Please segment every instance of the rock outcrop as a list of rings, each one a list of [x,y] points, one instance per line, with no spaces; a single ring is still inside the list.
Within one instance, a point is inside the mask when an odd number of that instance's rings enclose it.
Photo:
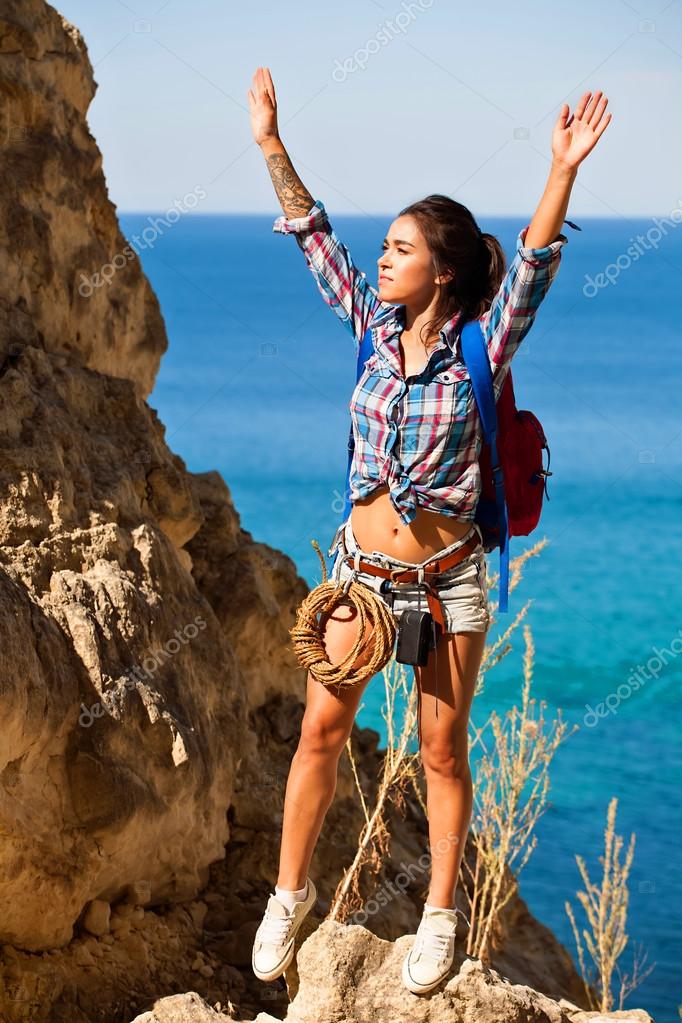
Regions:
[[[0,709],[0,940],[33,952],[65,945],[92,899],[114,903],[139,882],[151,903],[190,898],[207,882],[209,864],[222,856],[230,834],[227,819],[250,699],[265,698],[267,672],[244,674],[235,650],[236,628],[260,655],[285,644],[283,612],[303,587],[289,558],[259,558],[260,546],[244,531],[218,474],[194,477],[165,443],[164,428],[145,400],[167,340],[157,302],[138,264],[129,265],[103,290],[83,301],[74,291],[73,273],[124,243],[101,170],[101,157],[84,118],[95,88],[85,46],[77,30],[41,1],[0,3],[0,91],[5,136],[0,224],[0,661],[3,698]],[[188,546],[192,540],[198,563],[196,576]]]
[[[136,257],[115,261],[126,249],[86,117],[96,86],[82,35],[43,0],[0,0],[0,130],[3,136],[0,203],[0,769],[0,1018],[9,1023],[112,1023],[127,1019],[206,1021],[219,1018],[379,1020],[383,998],[390,1018],[509,1019],[584,1020],[575,1010],[582,989],[569,954],[515,897],[506,908],[504,927],[515,938],[499,950],[490,969],[460,958],[445,989],[426,1004],[397,989],[399,961],[418,922],[428,879],[418,877],[360,928],[324,920],[363,821],[348,761],[340,763],[338,789],[311,866],[321,897],[302,934],[298,970],[274,985],[260,985],[250,970],[251,941],[276,875],[284,787],[303,712],[306,681],[291,652],[288,631],[307,588],[289,557],[258,542],[242,527],[227,485],[216,472],[193,475],[166,444],[164,426],[147,401],[167,341],[159,305]],[[418,800],[408,798],[403,812],[391,811],[391,855],[364,891],[389,882],[428,847],[426,827]],[[352,739],[363,789],[371,799],[382,761],[375,732],[354,728]],[[104,265],[117,269],[106,284],[91,282]]]
[[[0,7],[0,82],[2,153],[0,204],[0,253],[3,261],[0,282],[0,346],[16,357],[25,345],[63,353],[87,368],[132,381],[141,397],[150,394],[167,339],[158,301],[142,271],[138,257],[121,232],[113,205],[108,196],[101,154],[85,118],[97,87],[81,34],[42,0],[2,0]]]
[[[394,943],[382,941],[361,927],[345,926],[329,921],[321,926],[304,944],[299,955],[301,985],[285,1017],[286,1023],[317,1023],[337,1020],[346,1023],[377,1023],[378,1019],[397,1023],[411,1023],[416,1019],[428,1023],[605,1023],[620,1020],[624,1023],[652,1023],[651,1017],[641,1009],[612,1013],[586,1012],[566,999],[555,1001],[525,985],[513,983],[477,960],[457,956],[449,979],[427,996],[415,995],[403,989],[400,978],[402,959],[408,950],[412,939],[406,935]],[[226,1017],[212,1008],[195,992],[160,999],[153,1008],[136,1017],[133,1023],[218,1023]],[[255,1016],[255,1023],[279,1023],[280,1017],[263,1010]]]

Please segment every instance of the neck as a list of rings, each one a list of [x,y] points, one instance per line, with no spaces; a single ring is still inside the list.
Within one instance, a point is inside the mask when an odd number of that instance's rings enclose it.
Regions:
[[[437,296],[425,307],[405,306],[404,321],[404,327],[405,343],[419,346],[433,342],[438,338],[438,332],[433,323],[437,302]],[[430,323],[428,333],[422,329]]]

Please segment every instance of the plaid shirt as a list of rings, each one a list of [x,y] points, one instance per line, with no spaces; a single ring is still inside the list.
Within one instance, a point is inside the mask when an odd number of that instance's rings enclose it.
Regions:
[[[337,238],[321,201],[317,200],[307,215],[297,218],[277,217],[272,231],[294,234],[325,302],[335,311],[353,336],[356,354],[367,328],[371,326],[374,348],[349,402],[355,442],[350,481],[350,501],[357,501],[386,484],[395,510],[406,525],[414,519],[418,506],[466,521],[473,521],[481,487],[479,459],[483,433],[471,383],[458,343],[458,312],[445,324],[422,372],[404,378],[399,345],[406,307],[385,303],[354,263],[346,246]],[[566,235],[560,234],[549,245],[539,248],[523,247],[527,226],[518,235],[516,253],[488,310],[479,318],[491,364],[495,399],[499,396],[514,353],[531,326],[537,310],[557,272]]]

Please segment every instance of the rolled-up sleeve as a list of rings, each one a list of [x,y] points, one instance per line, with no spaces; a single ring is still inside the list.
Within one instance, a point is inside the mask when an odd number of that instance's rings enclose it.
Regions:
[[[540,305],[559,269],[562,248],[568,241],[566,235],[560,234],[548,245],[536,248],[526,247],[524,243],[529,225],[518,233],[515,256],[507,270],[490,307],[481,318],[480,323],[486,341],[493,378],[495,398],[499,398],[512,358],[531,326]]]
[[[298,218],[277,217],[273,224],[273,231],[285,234],[294,234],[324,300],[336,313],[353,336],[356,346],[360,344],[368,326],[381,303],[377,290],[370,285],[364,273],[357,268],[348,249],[338,238],[331,225],[323,203],[317,199],[307,214]]]
[[[307,214],[296,218],[288,218],[283,215],[276,218],[273,225],[273,231],[286,234],[293,233],[304,235],[313,231],[324,229],[329,224],[326,211],[322,202],[316,201]]]

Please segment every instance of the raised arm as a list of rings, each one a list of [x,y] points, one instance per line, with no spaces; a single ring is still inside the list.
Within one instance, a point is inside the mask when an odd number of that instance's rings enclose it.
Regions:
[[[579,165],[594,147],[611,120],[611,114],[603,117],[608,100],[599,90],[594,96],[588,91],[580,98],[573,115],[569,116],[569,105],[564,102],[554,128],[552,138],[552,165],[545,190],[528,229],[524,244],[530,247],[542,247],[548,245],[556,236],[564,221],[571,191]]]
[[[568,104],[563,105],[555,126],[552,138],[552,163],[544,193],[529,225],[520,232],[517,238],[517,250],[488,311],[481,318],[481,327],[487,342],[492,371],[495,397],[499,397],[512,358],[533,322],[540,304],[558,271],[563,246],[568,238],[559,232],[563,223],[570,223],[565,218],[571,191],[579,165],[593,148],[610,121],[612,115],[602,118],[608,100],[598,91],[591,100],[592,93],[588,92],[581,97],[573,115],[569,116]]]
[[[265,138],[260,145],[271,179],[284,213],[285,217],[293,219],[306,215],[310,210],[314,202],[313,198],[301,181],[279,136]]]
[[[267,68],[258,68],[253,79],[253,88],[248,92],[253,136],[261,149],[284,215],[275,220],[272,230],[285,234],[294,234],[324,300],[336,313],[350,331],[357,347],[381,303],[376,290],[369,283],[364,273],[356,267],[348,249],[337,237],[330,223],[323,202],[314,200],[301,181],[292,164],[278,133],[276,99],[271,75]]]

